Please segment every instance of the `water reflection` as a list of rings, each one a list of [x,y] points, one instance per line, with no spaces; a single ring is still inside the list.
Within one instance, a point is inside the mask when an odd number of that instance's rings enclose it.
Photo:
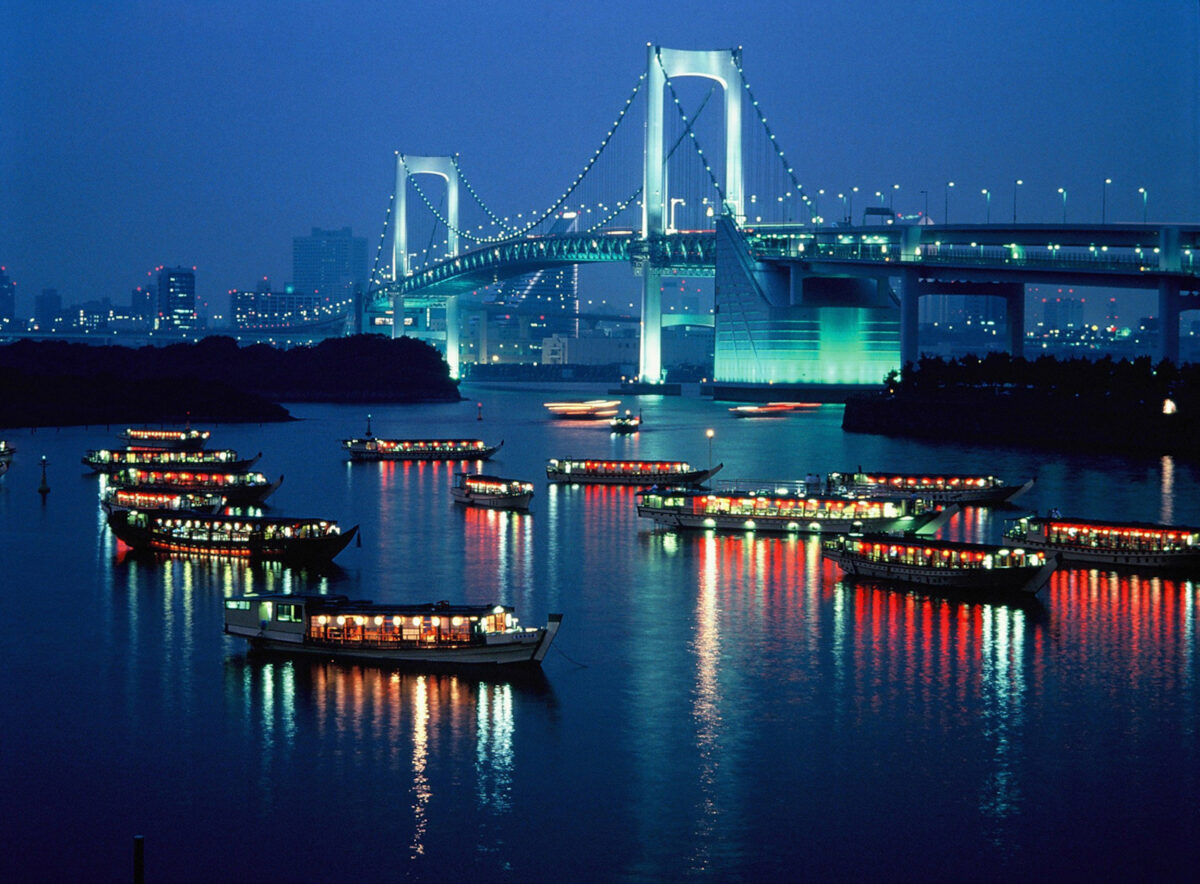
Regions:
[[[1174,518],[1174,508],[1175,490],[1174,475],[1175,469],[1174,458],[1169,455],[1163,455],[1160,462],[1161,470],[1161,478],[1160,482],[1161,496],[1160,523],[1171,524]]]
[[[465,506],[459,508],[463,511],[464,539],[463,582],[468,592],[492,592],[489,587],[499,587],[500,597],[468,597],[469,602],[514,604],[521,610],[530,610],[529,596],[533,583],[533,540],[534,518],[531,513]]]
[[[463,794],[473,794],[475,809],[494,817],[512,813],[514,774],[519,760],[515,746],[518,698],[530,698],[550,709],[557,707],[553,691],[541,670],[489,676],[423,673],[286,658],[265,654],[229,656],[225,664],[225,704],[257,747],[254,759],[256,794],[264,813],[291,811],[294,772],[284,777],[282,769],[303,760],[308,781],[350,784],[366,807],[388,808],[395,817],[400,796],[407,796],[400,820],[410,860],[426,854],[431,815],[436,807],[459,818],[464,810]]]

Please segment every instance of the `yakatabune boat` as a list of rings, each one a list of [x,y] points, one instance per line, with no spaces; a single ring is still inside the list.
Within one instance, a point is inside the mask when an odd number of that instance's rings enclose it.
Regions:
[[[220,450],[128,449],[101,449],[89,450],[82,459],[82,463],[96,472],[111,473],[129,467],[169,469],[176,468],[192,471],[235,472],[247,470],[261,458],[261,452],[252,458],[239,458],[237,451],[230,449]]]
[[[1033,478],[1020,485],[1010,485],[995,476],[973,476],[938,474],[906,474],[875,472],[865,472],[860,470],[828,473],[824,492],[832,494],[847,493],[871,497],[908,497],[915,495],[939,502],[972,505],[998,504],[1010,501],[1029,490],[1034,483]]]
[[[707,469],[698,469],[685,462],[638,460],[599,460],[562,458],[548,460],[546,469],[547,477],[554,482],[585,484],[614,484],[643,486],[656,485],[698,485],[722,469],[723,463]]]
[[[593,420],[610,418],[616,416],[620,404],[620,400],[589,400],[583,401],[548,402],[542,404],[555,418],[583,420]]]
[[[199,493],[216,493],[225,496],[230,507],[262,503],[282,484],[283,476],[273,483],[259,472],[195,472],[184,470],[146,470],[134,468],[126,468],[108,476],[108,483],[113,487],[150,492],[178,493],[184,491]]]
[[[358,531],[358,525],[343,533],[334,521],[312,518],[249,516],[227,516],[159,510],[131,510],[113,510],[108,516],[109,527],[122,542],[136,550],[231,557],[243,557],[254,560],[274,560],[292,563],[320,563],[330,561],[348,545]]]
[[[1200,572],[1200,528],[1143,523],[1110,521],[1069,517],[1029,515],[1018,519],[1004,532],[1007,541],[1027,548],[1059,553],[1063,565],[1103,566]]]
[[[217,512],[226,505],[226,498],[220,494],[204,492],[147,492],[132,488],[120,488],[111,486],[106,488],[101,495],[101,504],[107,513],[119,509],[155,509],[212,513]]]
[[[481,474],[457,473],[451,488],[451,495],[456,502],[471,505],[504,509],[527,509],[534,494],[533,483]]]
[[[990,545],[874,534],[852,535],[825,539],[822,545],[822,556],[835,562],[847,575],[942,590],[989,594],[1035,595],[1045,584],[1057,566],[1057,557],[1039,551]]]
[[[203,448],[211,434],[210,431],[193,430],[189,427],[183,430],[171,430],[126,428],[118,437],[129,447],[186,450],[197,450]]]
[[[549,614],[546,627],[520,627],[511,607],[451,605],[447,602],[418,605],[397,605],[348,600],[345,596],[263,595],[227,599],[225,603],[225,633],[247,639],[253,648],[328,658],[402,665],[432,666],[541,664],[560,626],[562,614]]]
[[[638,493],[637,514],[670,528],[803,533],[890,532],[895,531],[932,533],[959,509],[956,505],[941,506],[924,499],[871,499],[808,495],[793,485],[760,488],[749,484],[739,489],[737,483],[730,483],[732,487],[716,491],[685,489],[650,489]]]
[[[367,438],[342,440],[343,447],[348,451],[351,461],[411,460],[445,460],[449,461],[472,460],[487,460],[503,445],[503,441],[493,446],[486,445],[482,440],[385,439],[367,436]]]

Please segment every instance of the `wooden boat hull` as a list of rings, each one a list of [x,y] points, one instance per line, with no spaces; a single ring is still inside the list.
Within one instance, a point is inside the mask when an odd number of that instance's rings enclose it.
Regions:
[[[1022,538],[1011,540],[1027,549],[1043,551],[1050,555],[1058,554],[1063,565],[1120,569],[1135,569],[1200,573],[1200,550],[1172,552],[1107,549],[1073,546]]]
[[[823,555],[838,565],[847,576],[915,586],[942,591],[987,593],[1026,596],[1036,595],[1049,579],[1057,566],[1056,559],[1051,559],[1041,566],[1002,568],[933,568],[896,562],[872,561],[844,550],[823,549]]]
[[[638,517],[648,518],[667,528],[692,530],[749,531],[792,534],[844,534],[852,532],[872,533],[911,532],[932,532],[957,511],[957,507],[902,517],[858,518],[852,519],[776,517],[772,516],[749,518],[745,515],[691,513],[672,508],[660,508],[639,504],[637,508]]]
[[[661,472],[645,475],[631,475],[607,474],[572,470],[568,472],[547,467],[547,477],[551,482],[578,484],[622,485],[640,487],[649,487],[653,485],[674,486],[689,486],[700,485],[723,468],[723,463],[709,469],[670,473]]]
[[[118,460],[104,459],[97,452],[93,452],[81,459],[81,463],[97,474],[112,474],[127,468],[151,470],[185,470],[192,473],[232,473],[249,471],[261,458],[261,452],[252,458],[222,461],[208,458],[194,462],[155,459],[152,454],[185,453],[163,450],[156,452],[117,452],[124,457]],[[221,452],[186,452],[186,453],[216,456]],[[150,457],[136,457],[138,453],[150,455]],[[129,454],[135,455],[127,460],[124,456]]]
[[[362,440],[344,440],[343,445],[348,452],[351,461],[360,462],[393,461],[465,461],[488,460],[502,447],[503,443],[478,449],[459,451],[440,451],[385,449],[381,450]]]
[[[342,533],[315,538],[272,538],[252,537],[244,541],[190,537],[185,539],[177,539],[165,534],[131,524],[127,518],[129,510],[115,510],[108,515],[108,525],[118,539],[134,550],[164,553],[243,558],[255,561],[277,561],[294,564],[301,563],[315,564],[329,562],[344,549],[357,534],[358,525]]]

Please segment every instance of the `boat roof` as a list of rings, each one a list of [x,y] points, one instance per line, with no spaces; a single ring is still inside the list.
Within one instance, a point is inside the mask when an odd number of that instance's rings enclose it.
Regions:
[[[945,549],[980,552],[996,552],[1000,550],[1021,549],[1020,543],[1004,544],[988,544],[937,539],[933,538],[901,535],[864,533],[860,534],[851,533],[836,536],[833,540],[859,541],[881,545],[921,547],[941,550]]]
[[[1020,517],[1016,517],[1015,522],[1024,519],[1040,522],[1078,525],[1082,527],[1094,527],[1139,530],[1162,531],[1185,533],[1195,533],[1200,532],[1200,527],[1179,525],[1168,525],[1144,522],[1106,520],[1072,516],[1055,516],[1032,514]]]
[[[354,600],[342,595],[292,594],[273,594],[254,594],[232,597],[228,601],[268,601],[288,603],[301,602],[313,610],[334,611],[342,613],[394,614],[405,615],[430,614],[456,616],[487,616],[497,612],[498,607],[505,613],[512,613],[514,607],[496,604],[484,605],[451,604],[447,601],[420,603],[376,603],[370,600]]]

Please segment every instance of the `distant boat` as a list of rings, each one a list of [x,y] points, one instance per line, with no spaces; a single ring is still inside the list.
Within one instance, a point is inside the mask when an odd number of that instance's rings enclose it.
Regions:
[[[685,462],[633,460],[550,459],[545,470],[550,481],[579,484],[611,484],[645,486],[656,485],[699,485],[723,468],[723,463],[707,469],[698,469]]]
[[[966,505],[991,505],[1009,502],[1029,490],[1035,482],[1031,479],[1020,485],[1012,485],[992,475],[977,476],[942,474],[913,474],[874,472],[860,470],[828,473],[825,491],[829,493],[847,493],[876,498],[891,497],[917,496],[943,503],[951,502]]]
[[[582,401],[547,402],[543,405],[554,417],[562,419],[583,420],[594,420],[611,418],[617,415],[621,400],[587,400]]]
[[[562,614],[549,614],[546,627],[520,627],[512,607],[497,605],[405,604],[377,604],[334,596],[300,595],[249,595],[225,600],[224,633],[247,639],[255,649],[349,661],[428,667],[541,665],[562,622]]]
[[[109,527],[122,542],[134,549],[167,553],[190,554],[316,564],[330,561],[347,546],[357,533],[358,526],[342,533],[336,522],[324,519],[262,516],[228,516],[160,510],[131,510],[110,511],[107,519]]]
[[[488,460],[503,446],[503,439],[497,445],[488,445],[481,440],[427,439],[386,439],[375,436],[371,429],[371,416],[368,414],[366,432],[362,438],[342,439],[342,446],[349,454],[351,461],[449,461]]]
[[[144,448],[190,450],[197,450],[203,448],[211,434],[210,431],[195,430],[190,428],[182,430],[162,430],[127,428],[118,436],[129,448]]]
[[[455,474],[450,496],[458,503],[501,509],[527,509],[534,494],[533,483],[481,474],[463,473]]]
[[[635,417],[628,409],[623,416],[614,416],[609,422],[610,428],[613,433],[622,434],[634,433],[639,431],[642,421],[642,416],[640,411]]]
[[[770,402],[762,405],[742,405],[729,408],[731,415],[737,418],[760,417],[783,417],[790,413],[819,407],[821,403],[785,402]]]
[[[124,449],[101,449],[89,450],[82,459],[82,463],[98,473],[112,473],[127,467],[169,469],[183,469],[195,472],[238,472],[248,470],[261,458],[261,452],[251,458],[239,458],[237,450],[196,450],[128,448]]]
[[[822,546],[822,555],[837,564],[848,577],[859,577],[938,590],[987,594],[1035,595],[1046,583],[1057,566],[1057,555],[1022,548],[884,535],[852,535],[826,539]]]
[[[0,477],[8,471],[15,453],[16,449],[9,446],[6,441],[0,439]]]

